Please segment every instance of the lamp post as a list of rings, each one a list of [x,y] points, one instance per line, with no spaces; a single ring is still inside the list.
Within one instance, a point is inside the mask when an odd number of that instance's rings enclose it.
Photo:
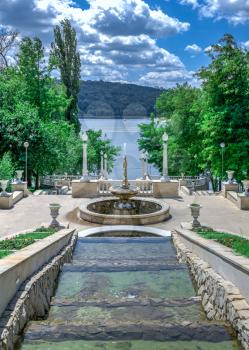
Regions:
[[[222,172],[221,181],[223,180],[224,170],[224,153],[225,143],[223,142],[221,143],[220,144],[221,150],[222,164]]]
[[[87,157],[87,145],[88,137],[86,132],[85,131],[82,135],[83,147],[83,163],[82,176],[80,180],[82,182],[88,182],[89,180],[88,172]]]
[[[25,143],[23,144],[25,148],[25,180],[27,184],[28,181],[28,172],[27,168],[28,160],[28,152],[29,142],[25,141],[27,142],[23,142]]]
[[[165,132],[162,137],[163,143],[163,174],[161,178],[161,181],[167,182],[169,181],[168,172],[168,134]]]

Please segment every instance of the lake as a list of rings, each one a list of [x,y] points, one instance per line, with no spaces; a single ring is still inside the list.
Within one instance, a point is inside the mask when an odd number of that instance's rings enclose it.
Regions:
[[[106,137],[112,140],[113,145],[123,147],[124,143],[126,143],[126,151],[128,162],[128,175],[129,179],[135,179],[141,177],[140,154],[138,147],[137,141],[139,137],[139,129],[138,125],[141,123],[150,123],[150,118],[138,119],[100,119],[86,118],[80,120],[82,131],[89,129],[98,130],[102,130],[103,139]],[[121,179],[123,174],[122,162],[123,150],[120,155],[116,160],[113,171],[110,175],[110,178],[115,179]],[[149,165],[149,174],[154,175],[158,175],[157,170],[153,166]]]

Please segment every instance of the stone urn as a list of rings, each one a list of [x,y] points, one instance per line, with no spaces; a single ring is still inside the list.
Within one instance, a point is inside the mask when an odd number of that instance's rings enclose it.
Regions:
[[[198,218],[200,215],[200,210],[202,207],[202,206],[198,204],[193,203],[188,206],[191,210],[191,214],[193,218],[192,226],[193,228],[200,227],[201,225],[199,221],[198,222]]]
[[[6,191],[7,185],[8,187],[9,180],[0,180],[2,191],[0,195],[3,197],[9,197],[9,195]]]
[[[228,183],[231,184],[235,181],[233,181],[234,175],[234,171],[229,170],[227,171],[226,171],[228,178]]]
[[[23,174],[23,170],[18,170],[16,171],[17,179],[17,183],[20,183],[18,184],[22,183],[22,180],[21,179]]]
[[[52,222],[50,223],[49,227],[58,229],[59,228],[61,227],[58,221],[57,222],[57,218],[59,214],[59,210],[61,207],[61,205],[57,203],[50,203],[49,206],[50,210],[50,214],[52,218]]]
[[[243,180],[242,183],[243,183],[244,191],[245,196],[249,196],[249,180]]]

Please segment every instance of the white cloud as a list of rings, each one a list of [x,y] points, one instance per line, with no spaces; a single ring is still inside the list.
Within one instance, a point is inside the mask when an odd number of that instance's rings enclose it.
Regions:
[[[194,9],[198,7],[199,5],[198,0],[179,0],[182,5],[191,5]]]
[[[94,79],[134,81],[134,76],[138,77],[146,75],[149,71],[164,72],[183,70],[184,66],[179,57],[158,46],[156,39],[183,32],[189,29],[189,23],[182,22],[169,16],[160,9],[152,9],[144,0],[88,0],[89,8],[84,10],[71,0],[9,0],[4,3],[0,0],[0,22],[4,25],[9,25],[20,31],[22,35],[39,36],[43,41],[47,49],[53,39],[53,26],[59,23],[62,19],[67,18],[71,21],[77,32],[78,41],[82,62],[82,78]]]
[[[202,51],[201,47],[196,44],[191,44],[193,45],[187,45],[184,50],[190,53],[194,54],[198,54],[202,52]]]
[[[149,86],[156,86],[164,88],[171,88],[176,86],[176,84],[182,84],[187,82],[193,86],[200,86],[200,81],[194,76],[194,72],[183,69],[184,70],[179,70],[167,72],[150,72],[141,77],[139,80],[140,83]]]
[[[249,19],[249,0],[199,0],[199,2],[194,0],[177,0],[182,4],[191,4],[194,8],[198,8],[199,12],[202,17],[208,17],[213,18],[217,20],[225,19],[229,22],[235,25],[248,23]]]
[[[245,42],[240,43],[242,44],[241,45],[244,49],[249,50],[249,40]]]

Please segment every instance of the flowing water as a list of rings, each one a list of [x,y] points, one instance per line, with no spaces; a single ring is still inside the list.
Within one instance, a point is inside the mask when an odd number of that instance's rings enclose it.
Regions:
[[[207,320],[201,306],[200,300],[196,293],[186,265],[177,261],[174,247],[170,238],[145,237],[133,238],[94,237],[90,238],[79,238],[74,252],[72,264],[65,264],[59,279],[58,287],[47,319],[43,321],[36,321],[29,324],[25,332],[22,350],[150,350],[239,350],[240,348],[233,336],[230,328],[222,322],[211,322]]]

